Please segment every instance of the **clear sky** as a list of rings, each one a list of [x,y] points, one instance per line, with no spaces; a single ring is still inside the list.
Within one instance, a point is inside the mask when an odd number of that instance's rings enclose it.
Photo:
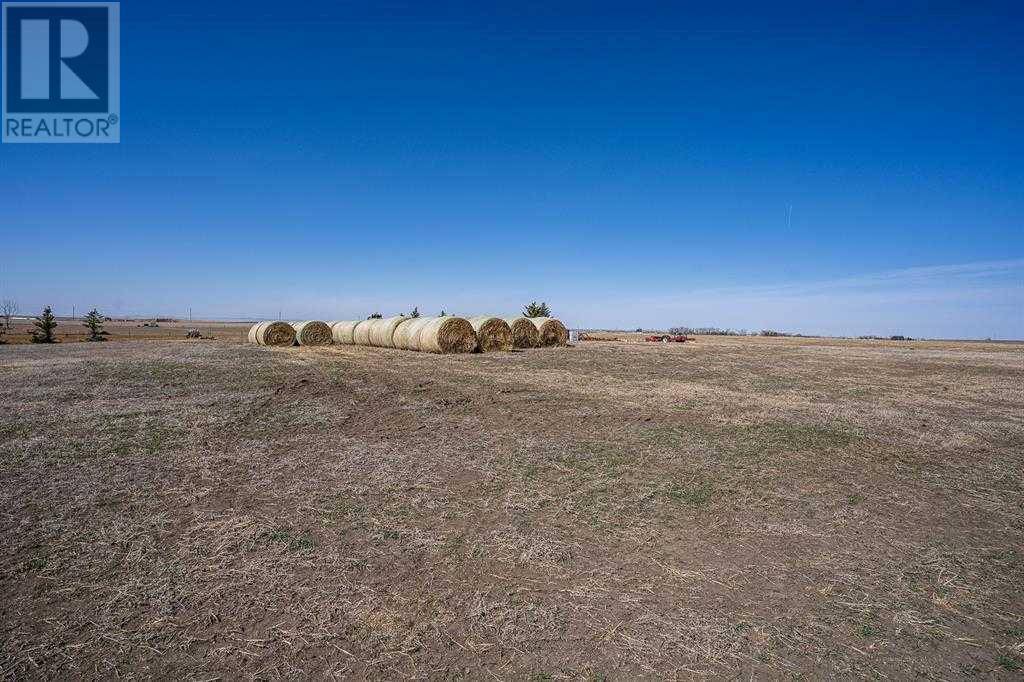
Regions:
[[[727,326],[817,333],[1024,338],[1024,6],[1019,3],[796,3],[561,2],[122,2],[122,143],[118,145],[0,145],[0,294],[31,310],[50,303],[60,315],[97,306],[109,314],[199,316],[344,319],[379,312],[511,312],[530,299],[545,300],[571,327]]]

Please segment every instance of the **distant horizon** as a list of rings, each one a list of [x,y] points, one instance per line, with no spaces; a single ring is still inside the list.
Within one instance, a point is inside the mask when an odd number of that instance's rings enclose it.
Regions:
[[[205,323],[252,324],[269,319],[278,319],[292,322],[295,318],[222,318],[204,317],[191,319],[162,314],[148,315],[138,315],[131,314],[123,316],[106,316],[118,322],[170,320],[174,323]],[[834,335],[815,333],[791,333],[783,329],[770,329],[779,333],[777,338],[805,338],[890,341],[890,335],[866,333],[855,335]],[[1024,338],[998,338],[994,337],[958,338],[904,335],[907,341],[935,341],[993,343],[1024,343]],[[655,332],[668,333],[672,328],[685,325],[645,327],[641,329],[624,327],[620,328],[600,327],[570,327],[572,331],[587,332],[626,333],[640,333]],[[761,334],[763,330],[739,329],[728,329],[710,325],[706,327],[695,327],[694,329],[716,328],[728,333],[692,333],[696,336],[728,336],[774,338]],[[54,316],[57,321],[79,321],[83,316],[60,315],[55,312]],[[34,320],[37,316],[20,314],[12,317],[12,320],[29,321]],[[450,312],[450,316],[460,316]],[[424,314],[424,318],[432,316]]]
[[[767,329],[808,336],[841,337],[905,335],[917,338],[948,339],[1024,339],[1024,259],[1006,260],[903,269],[800,284],[756,284],[679,292],[658,291],[656,297],[640,290],[628,297],[608,295],[596,303],[585,294],[568,292],[563,299],[541,296],[525,297],[514,303],[510,294],[499,291],[492,297],[452,297],[459,306],[436,300],[412,301],[401,307],[397,294],[388,300],[303,296],[300,291],[273,308],[256,314],[224,301],[220,311],[210,310],[208,306],[192,306],[192,318],[239,322],[271,319],[349,319],[360,319],[378,311],[386,316],[408,313],[415,305],[423,315],[450,314],[518,314],[529,301],[546,301],[555,315],[575,329],[656,329],[687,326],[756,331]],[[110,317],[144,319],[165,317],[188,320],[188,307],[176,314],[167,314],[170,305],[145,311],[143,302],[78,306],[63,299],[53,306],[56,315],[70,317],[73,305],[79,316],[94,307]],[[974,328],[990,330],[977,335],[937,333],[931,318],[950,319],[957,327],[969,322]],[[631,324],[620,311],[633,306],[645,310]],[[862,321],[874,317],[876,322],[855,325],[846,318],[852,313]],[[37,313],[45,304],[37,301],[29,305]],[[18,297],[0,292],[0,299]],[[26,304],[18,301],[22,314]]]

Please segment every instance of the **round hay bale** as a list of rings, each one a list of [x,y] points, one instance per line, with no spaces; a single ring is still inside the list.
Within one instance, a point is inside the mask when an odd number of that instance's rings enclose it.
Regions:
[[[333,340],[330,326],[322,321],[312,320],[310,321],[300,321],[291,323],[295,330],[297,344],[301,346],[318,346],[331,345]]]
[[[354,332],[357,325],[363,321],[359,320],[353,321],[339,321],[330,324],[334,344],[347,345],[352,345],[355,343],[354,336]]]
[[[295,342],[295,330],[289,323],[278,321],[265,321],[256,324],[250,329],[249,336],[249,341],[258,345],[271,346],[292,346]]]
[[[483,352],[512,350],[513,345],[512,329],[507,322],[501,318],[486,316],[467,317],[477,335],[479,351]]]
[[[377,347],[394,348],[394,338],[395,331],[401,323],[407,319],[405,316],[397,316],[393,317],[373,320],[370,328],[369,337],[370,345]]]
[[[396,348],[407,350],[419,350],[419,334],[422,329],[427,323],[436,318],[428,317],[420,317],[416,318],[407,318],[399,324],[395,331],[393,338],[394,346]]]
[[[565,346],[568,342],[568,331],[564,325],[558,320],[554,318],[542,317],[529,318],[537,328],[539,333],[540,346]]]
[[[372,324],[375,320],[359,320],[353,329],[353,342],[355,345],[368,346],[370,345],[370,332],[372,328]]]
[[[451,316],[432,318],[421,327],[418,337],[418,350],[425,352],[442,353],[471,353],[477,349],[477,337],[472,325],[467,319]]]
[[[534,348],[540,346],[540,334],[537,327],[530,318],[522,317],[504,318],[509,325],[512,334],[513,348]]]

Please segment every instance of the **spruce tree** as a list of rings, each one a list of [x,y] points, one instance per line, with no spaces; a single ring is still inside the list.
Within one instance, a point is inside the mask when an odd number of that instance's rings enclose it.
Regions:
[[[34,322],[36,329],[33,333],[32,340],[33,343],[55,343],[54,332],[57,326],[57,322],[50,306],[46,306],[43,310],[40,316],[37,317]]]
[[[534,301],[523,308],[523,315],[529,318],[546,317],[550,317],[551,313],[550,309],[545,302],[538,303]]]
[[[105,340],[102,334],[102,329],[104,322],[104,318],[95,308],[83,318],[83,326],[88,328],[90,331],[89,341],[103,341]]]

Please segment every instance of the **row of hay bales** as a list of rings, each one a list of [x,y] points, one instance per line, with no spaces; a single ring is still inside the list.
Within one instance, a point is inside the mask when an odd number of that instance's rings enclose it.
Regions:
[[[438,317],[415,317],[396,316],[388,318],[329,322],[314,321],[292,322],[271,321],[256,323],[249,332],[249,341],[258,345],[279,346],[304,345],[355,345],[402,349],[436,353],[470,353],[478,350],[484,352],[563,345],[568,342],[568,331],[559,320],[552,318],[505,318],[486,316],[464,318],[452,316]]]

